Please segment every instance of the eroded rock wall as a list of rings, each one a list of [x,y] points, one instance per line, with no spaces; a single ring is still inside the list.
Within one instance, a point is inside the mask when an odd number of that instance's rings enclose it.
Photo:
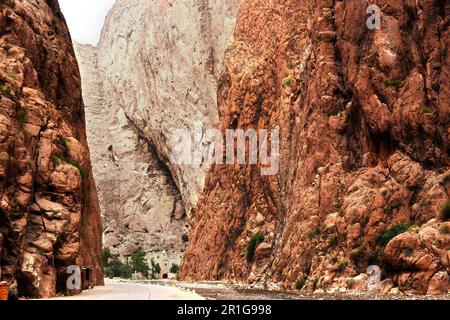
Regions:
[[[35,297],[46,297],[55,295],[58,283],[67,266],[75,264],[92,267],[94,271],[94,283],[99,284],[104,283],[100,264],[101,244],[101,226],[99,206],[91,169],[89,150],[86,139],[83,103],[81,96],[80,77],[68,30],[56,0],[1,0],[0,5],[0,232],[0,255],[1,263],[0,278],[7,281],[23,295]]]
[[[207,126],[213,126],[219,121],[216,100],[219,72],[226,45],[231,39],[237,8],[237,1],[175,1],[119,0],[108,14],[99,44],[96,48],[77,44],[76,49],[81,68],[84,100],[86,104],[88,140],[93,153],[94,172],[98,188],[104,223],[104,244],[114,254],[128,256],[140,248],[146,252],[167,250],[170,254],[183,252],[186,244],[183,235],[188,233],[187,217],[195,203],[202,188],[208,167],[198,165],[186,166],[173,163],[171,157],[173,146],[170,140],[175,129],[192,129],[196,120]]]
[[[305,289],[364,289],[366,267],[372,264],[380,265],[383,279],[405,292],[432,293],[444,292],[449,289],[450,255],[448,225],[439,215],[440,209],[449,199],[450,108],[449,103],[449,3],[445,1],[375,1],[381,8],[381,30],[369,30],[366,25],[368,3],[360,0],[336,1],[328,0],[286,1],[244,0],[240,6],[233,44],[227,50],[219,83],[218,104],[221,128],[273,128],[277,126],[281,129],[281,165],[279,175],[261,176],[259,166],[215,165],[208,174],[203,194],[192,214],[192,229],[181,275],[185,280],[216,279],[248,282],[270,287],[295,288],[297,280],[305,280]],[[399,224],[412,227],[383,247],[380,239],[388,230]],[[249,239],[260,232],[265,239],[257,247],[253,258],[245,259]]]
[[[177,253],[184,251],[185,243],[182,239],[182,235],[187,233],[185,211],[179,190],[176,186],[168,169],[159,159],[153,146],[129,120],[120,104],[115,100],[115,88],[104,81],[105,71],[98,66],[98,49],[91,46],[76,44],[75,49],[80,66],[87,121],[87,131],[90,148],[94,151],[92,157],[94,174],[98,191],[103,220],[104,231],[103,245],[110,249],[111,254],[128,257],[139,249],[145,252],[162,251]]]
[[[175,129],[187,129],[192,130],[196,121],[203,123],[205,127],[214,126],[218,121],[217,98],[218,78],[224,51],[231,38],[234,27],[238,1],[201,0],[173,1],[119,0],[108,15],[99,45],[98,64],[105,72],[105,81],[114,100],[121,106],[130,121],[155,148],[160,158],[168,167],[180,192],[188,214],[195,204],[202,189],[208,166],[194,165],[189,166],[179,165],[171,161],[171,153],[174,147],[170,141]]]

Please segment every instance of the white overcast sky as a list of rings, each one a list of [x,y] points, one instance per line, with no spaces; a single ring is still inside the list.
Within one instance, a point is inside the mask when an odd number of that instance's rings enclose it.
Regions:
[[[115,0],[59,0],[60,6],[70,30],[71,35],[73,39],[80,43],[96,45],[98,43],[106,15],[115,2]]]

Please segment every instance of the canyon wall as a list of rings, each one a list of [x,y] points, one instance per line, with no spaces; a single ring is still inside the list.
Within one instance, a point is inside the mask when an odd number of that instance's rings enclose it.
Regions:
[[[449,66],[449,2],[434,0],[374,1],[381,7],[381,29],[369,30],[366,25],[368,2],[357,0],[338,1],[328,0],[243,0],[239,9],[233,42],[226,52],[219,81],[218,102],[221,128],[281,128],[280,171],[276,176],[261,176],[260,166],[214,165],[208,173],[204,191],[191,215],[192,230],[180,277],[188,280],[217,279],[251,283],[271,288],[302,288],[306,290],[341,290],[364,289],[369,264],[381,267],[382,290],[421,293],[442,293],[450,289],[450,239],[448,218],[450,186],[449,158],[450,146]]]
[[[175,144],[171,137],[176,129],[192,129],[198,120],[206,126],[214,126],[219,121],[216,95],[221,64],[226,46],[231,39],[237,8],[237,1],[200,1],[196,0],[178,1],[118,0],[107,16],[99,44],[95,47],[75,45],[83,80],[83,94],[86,105],[88,140],[93,153],[94,173],[97,183],[104,224],[104,246],[109,248],[114,255],[127,256],[140,249],[149,252],[165,250],[174,253],[184,252],[189,227],[187,219],[201,192],[208,166],[199,164],[189,166],[179,165],[170,157]]]
[[[32,297],[46,297],[54,295],[58,288],[65,290],[65,283],[58,283],[63,279],[67,266],[76,264],[93,267],[94,284],[103,284],[103,276],[100,263],[101,245],[101,227],[100,214],[95,186],[91,169],[89,150],[86,139],[83,105],[79,72],[68,30],[56,0],[1,0],[0,5],[0,226],[0,256],[1,262],[0,279],[9,282],[13,289],[18,289],[19,294]]]

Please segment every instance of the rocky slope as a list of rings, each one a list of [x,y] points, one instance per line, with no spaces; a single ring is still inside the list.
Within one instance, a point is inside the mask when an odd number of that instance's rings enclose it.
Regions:
[[[68,30],[56,0],[1,0],[0,5],[0,226],[0,253],[1,265],[0,278],[9,282],[22,296],[45,297],[55,295],[58,281],[62,279],[67,266],[75,264],[93,267],[95,284],[102,284],[103,278],[100,264],[101,242],[101,226],[98,202],[91,170],[89,151],[86,141],[84,115],[79,72]]]
[[[201,121],[207,126],[218,122],[216,96],[220,66],[226,45],[231,37],[237,9],[237,1],[152,1],[150,6],[148,0],[119,0],[108,14],[99,45],[94,47],[79,45],[76,49],[83,79],[83,93],[86,104],[88,138],[93,154],[94,169],[104,221],[104,245],[110,248],[112,253],[128,256],[139,248],[147,252],[164,250],[175,253],[184,251],[185,243],[181,238],[188,231],[187,218],[203,186],[207,166],[181,166],[171,160],[172,143],[171,136],[174,129],[193,128],[195,121]]]
[[[218,104],[221,128],[271,128],[279,126],[281,130],[281,163],[279,175],[261,177],[259,166],[239,166],[215,165],[208,174],[204,192],[191,216],[192,231],[181,275],[185,279],[218,279],[256,283],[269,286],[275,283],[284,288],[294,288],[298,279],[305,282],[304,290],[363,289],[367,265],[374,264],[381,266],[384,292],[399,290],[417,293],[441,293],[449,290],[450,246],[449,222],[440,216],[440,208],[450,199],[449,156],[450,149],[449,62],[449,19],[450,3],[445,1],[379,1],[382,21],[380,31],[366,28],[367,4],[358,0],[339,1],[327,0],[288,1],[243,0],[239,10],[233,43],[227,50],[219,83]],[[247,244],[259,232],[265,237],[252,258],[246,259]],[[404,232],[387,243],[383,243],[395,225]]]

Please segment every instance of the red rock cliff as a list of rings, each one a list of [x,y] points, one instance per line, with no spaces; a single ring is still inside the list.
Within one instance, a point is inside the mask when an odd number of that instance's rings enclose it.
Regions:
[[[239,12],[234,42],[227,50],[218,95],[222,128],[272,128],[278,126],[281,130],[281,161],[279,175],[261,176],[259,167],[216,165],[210,171],[202,198],[192,215],[192,232],[181,275],[185,279],[225,279],[270,285],[274,282],[284,288],[293,288],[297,280],[305,280],[307,289],[355,288],[362,285],[367,266],[373,264],[381,266],[385,288],[393,285],[406,292],[439,293],[449,289],[450,223],[442,208],[449,199],[450,189],[449,154],[450,150],[449,61],[449,2],[434,0],[373,1],[381,7],[381,30],[369,30],[366,25],[368,4],[363,1],[306,0],[243,0]],[[263,243],[258,242],[254,255],[246,259],[248,243],[258,232],[264,235]],[[390,240],[392,233],[399,235]]]
[[[94,267],[94,281],[100,285],[103,281],[100,263],[101,245],[101,224],[97,196],[92,176],[89,152],[86,141],[84,111],[81,95],[80,76],[68,30],[56,0],[30,0],[26,1],[2,0],[0,4],[0,209],[0,238],[1,280],[9,281],[23,295],[37,297],[47,297],[55,294],[58,280],[68,265],[76,264]]]

